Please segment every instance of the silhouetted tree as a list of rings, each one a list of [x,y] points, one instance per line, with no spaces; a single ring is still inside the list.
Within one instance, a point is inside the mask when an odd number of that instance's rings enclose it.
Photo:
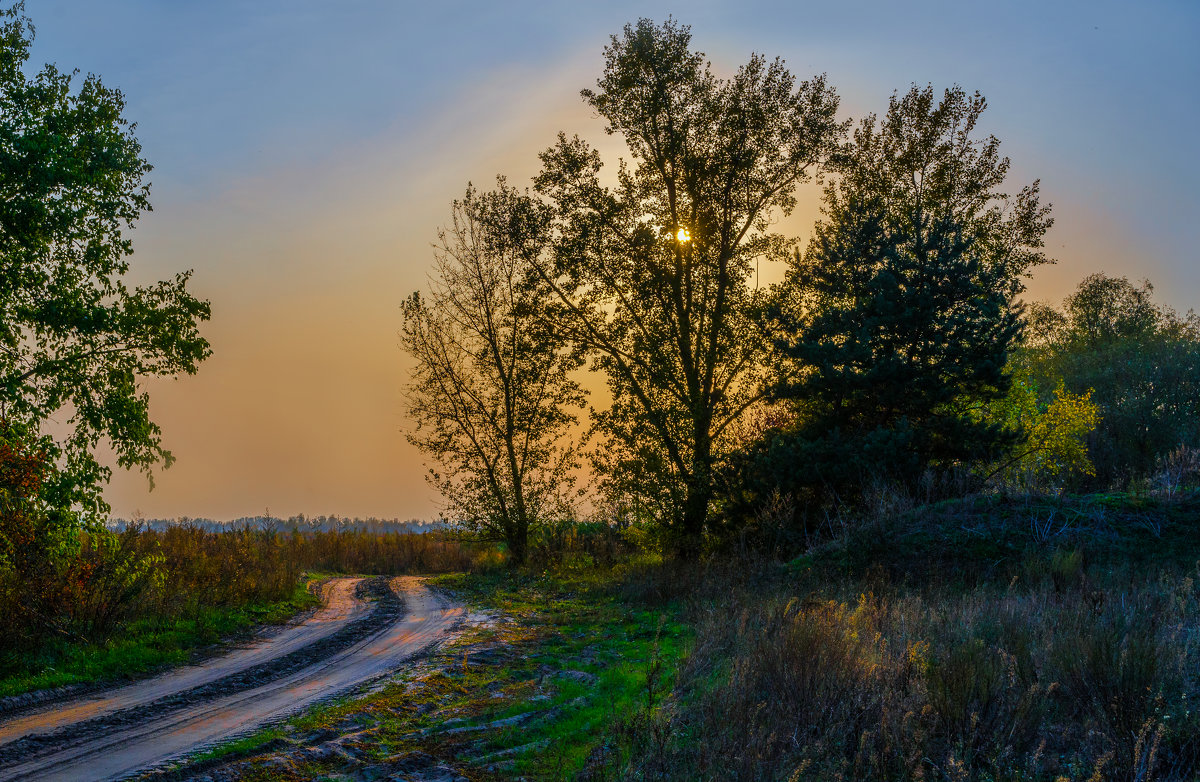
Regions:
[[[613,38],[605,53],[606,65],[595,90],[583,90],[583,99],[627,145],[632,162],[620,164],[611,186],[602,182],[600,154],[581,139],[560,134],[557,144],[544,153],[536,187],[553,208],[556,239],[553,256],[536,262],[560,299],[561,329],[593,357],[595,367],[606,374],[613,403],[595,419],[608,444],[597,462],[614,494],[633,494],[654,507],[674,550],[688,558],[698,553],[713,497],[713,470],[730,424],[762,395],[769,347],[755,313],[761,300],[753,282],[757,261],[784,258],[794,243],[769,229],[774,216],[792,211],[795,187],[825,159],[844,130],[835,119],[838,100],[822,77],[798,83],[781,62],[755,55],[729,79],[716,78],[701,54],[690,50],[690,28],[669,20],[660,26],[644,19]]]
[[[1031,267],[1047,262],[1040,248],[1051,221],[1040,202],[1036,182],[1011,199],[1000,190],[1010,163],[999,155],[997,138],[976,139],[973,134],[986,102],[955,87],[937,101],[932,87],[894,96],[881,123],[873,115],[862,122],[836,164],[836,177],[825,190],[824,213],[805,254],[797,254],[777,300],[779,345],[792,370],[777,390],[778,397],[794,401],[798,409],[797,424],[770,443],[768,460],[777,482],[797,490],[815,488],[842,496],[876,477],[911,485],[928,468],[944,469],[990,456],[1015,441],[1016,433],[979,414],[983,404],[1005,395],[1010,381],[1003,368],[1022,325],[1013,301]]]
[[[429,472],[429,480],[445,497],[449,518],[489,537],[505,541],[516,564],[525,562],[531,528],[569,513],[570,470],[577,460],[566,429],[577,420],[569,409],[582,405],[582,392],[569,375],[582,361],[546,317],[550,290],[529,264],[548,240],[549,214],[537,201],[506,186],[502,180],[495,191],[480,194],[471,188],[453,206],[451,226],[441,232],[436,273],[427,298],[415,292],[404,304],[403,345],[416,362],[407,396],[416,427],[408,439],[440,465]]]

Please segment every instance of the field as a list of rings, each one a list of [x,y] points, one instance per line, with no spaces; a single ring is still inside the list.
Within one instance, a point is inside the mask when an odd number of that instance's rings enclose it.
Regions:
[[[1075,780],[1188,780],[1200,773],[1200,494],[1185,492],[1166,499],[1145,494],[1071,497],[981,495],[846,521],[838,535],[785,562],[759,555],[686,567],[649,555],[602,545],[596,528],[574,529],[532,566],[513,571],[476,552],[471,566],[428,582],[471,607],[471,618],[462,633],[364,695],[334,702],[196,757],[164,778],[203,773],[215,779],[339,779],[394,771],[457,774],[471,780],[784,779]]]
[[[437,534],[309,532],[284,533],[250,528],[218,533],[183,524],[162,531],[129,527],[115,537],[116,548],[100,548],[85,539],[81,559],[68,573],[46,571],[42,579],[3,584],[0,614],[6,639],[0,658],[0,699],[34,690],[109,681],[142,674],[161,666],[186,662],[224,638],[236,637],[262,623],[281,623],[318,603],[307,587],[329,573],[379,574],[434,573],[469,569],[493,555]],[[36,620],[25,609],[36,594],[57,596],[61,633],[36,637],[21,623]],[[81,572],[87,575],[82,583],[71,580]]]

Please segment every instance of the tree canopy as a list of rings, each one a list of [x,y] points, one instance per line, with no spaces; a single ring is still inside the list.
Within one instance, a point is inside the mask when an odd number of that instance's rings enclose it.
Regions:
[[[194,372],[210,351],[197,326],[210,316],[209,305],[187,291],[188,272],[147,287],[130,286],[126,281],[132,245],[128,232],[141,213],[150,209],[146,176],[150,169],[124,112],[124,97],[92,75],[80,79],[49,64],[30,77],[25,74],[33,34],[21,3],[3,12],[0,34],[0,255],[0,418],[32,436],[45,436],[44,425],[56,413],[66,416],[68,433],[43,442],[62,468],[62,500],[94,515],[106,510],[98,490],[111,472],[93,456],[99,443],[108,442],[120,466],[148,471],[157,463],[170,464],[172,455],[162,447],[159,427],[149,418],[149,398],[139,384],[144,377]]]
[[[531,530],[571,512],[568,491],[577,456],[565,435],[576,419],[571,409],[582,405],[582,392],[570,374],[582,362],[548,318],[549,288],[528,263],[548,242],[549,214],[539,202],[510,188],[501,180],[496,190],[482,194],[469,187],[463,199],[453,202],[451,225],[441,232],[429,297],[414,293],[404,304],[403,345],[415,362],[408,390],[409,411],[416,424],[408,439],[440,465],[427,476],[447,501],[446,512],[451,519],[490,538],[506,541],[515,563],[525,562]]]
[[[757,261],[784,259],[794,242],[771,230],[772,219],[794,208],[796,185],[813,174],[833,150],[844,128],[836,119],[837,97],[822,77],[798,82],[781,61],[755,55],[729,79],[715,77],[703,55],[691,49],[690,28],[670,20],[660,26],[643,19],[612,38],[596,88],[581,95],[627,145],[631,159],[618,164],[613,185],[603,182],[601,155],[583,140],[560,134],[557,144],[544,153],[535,189],[552,208],[555,241],[550,255],[538,258],[537,266],[560,300],[562,331],[588,352],[607,379],[613,403],[596,420],[608,443],[598,462],[612,492],[631,492],[645,500],[668,533],[671,547],[688,557],[696,554],[708,518],[713,489],[713,468],[730,425],[763,394],[769,348],[758,315],[763,296],[753,283]]]
[[[977,413],[984,402],[1003,397],[1008,390],[1007,357],[1022,328],[1014,297],[1024,289],[1023,277],[1046,259],[1040,247],[1051,222],[1035,182],[1011,198],[1001,190],[1010,166],[995,137],[977,138],[976,128],[987,102],[955,86],[938,99],[932,87],[914,88],[892,98],[884,118],[866,117],[836,159],[836,175],[825,190],[824,214],[805,253],[797,253],[775,303],[777,340],[790,368],[775,394],[799,405],[798,425],[775,442],[769,463],[780,480],[794,489],[818,486],[837,495],[872,478],[911,484],[930,466],[942,469],[988,457],[1015,440],[1016,433]]]
[[[1154,301],[1152,284],[1144,281],[1138,286],[1127,279],[1098,273],[1087,276],[1058,309],[1042,303],[1031,308],[1023,356],[1032,377],[1044,389],[1060,383],[1076,395],[1090,392],[1099,409],[1100,423],[1088,439],[1088,454],[1096,469],[1090,479],[1081,479],[1080,484],[1106,488],[1150,475],[1159,460],[1180,446],[1200,448],[1200,319],[1192,311],[1182,315]]]

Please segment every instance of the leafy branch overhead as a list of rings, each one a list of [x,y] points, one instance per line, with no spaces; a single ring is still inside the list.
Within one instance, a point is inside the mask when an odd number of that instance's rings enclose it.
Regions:
[[[124,118],[125,98],[92,75],[80,79],[49,64],[30,78],[25,75],[33,32],[20,4],[4,12],[0,33],[0,329],[0,417],[38,433],[52,416],[65,411],[71,431],[55,443],[82,494],[95,509],[104,510],[97,488],[110,474],[92,455],[103,440],[113,447],[118,465],[149,471],[155,463],[171,464],[171,454],[162,447],[159,428],[149,417],[149,398],[139,385],[144,377],[192,373],[211,351],[197,327],[210,316],[209,304],[188,292],[189,271],[149,286],[131,286],[126,282],[132,245],[128,233],[141,213],[150,209],[146,179],[149,170],[131,124]]]

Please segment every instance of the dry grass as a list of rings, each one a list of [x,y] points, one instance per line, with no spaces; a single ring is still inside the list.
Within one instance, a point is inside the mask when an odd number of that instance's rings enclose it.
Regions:
[[[674,738],[664,744],[645,729],[631,739],[639,748],[622,777],[650,779],[798,779],[1107,780],[1194,779],[1200,771],[1200,680],[1200,592],[1193,577],[1168,578],[1135,587],[1091,589],[977,589],[961,595],[864,594],[855,598],[759,599],[742,595],[729,606],[736,620],[715,612],[696,629],[700,644],[687,664],[679,703],[660,720]]]
[[[44,665],[54,665],[73,650],[129,634],[158,634],[172,625],[188,625],[185,644],[211,642],[211,636],[247,622],[277,619],[304,604],[295,599],[304,572],[376,574],[435,573],[470,570],[498,561],[495,549],[467,545],[445,534],[352,531],[283,533],[251,528],[220,532],[206,531],[195,526],[181,525],[162,530],[129,528],[119,533],[84,534],[78,553],[36,570],[4,571],[0,580],[0,671],[34,670]]]
[[[139,558],[159,558],[163,584],[156,595],[164,609],[189,604],[216,606],[247,604],[274,600],[290,593],[303,571],[368,574],[438,573],[473,569],[485,554],[441,533],[305,532],[281,533],[253,528],[216,533],[181,524],[162,531],[131,529],[120,534],[122,549]]]
[[[758,581],[744,575],[710,574],[708,586],[691,607],[696,641],[667,708],[614,726],[615,761],[594,764],[588,779],[723,780],[1095,780],[1194,780],[1200,776],[1200,549],[1193,496],[1167,504],[1132,498],[1056,506],[1056,526],[1048,532],[1029,520],[1049,512],[1041,499],[946,505],[852,532]]]

